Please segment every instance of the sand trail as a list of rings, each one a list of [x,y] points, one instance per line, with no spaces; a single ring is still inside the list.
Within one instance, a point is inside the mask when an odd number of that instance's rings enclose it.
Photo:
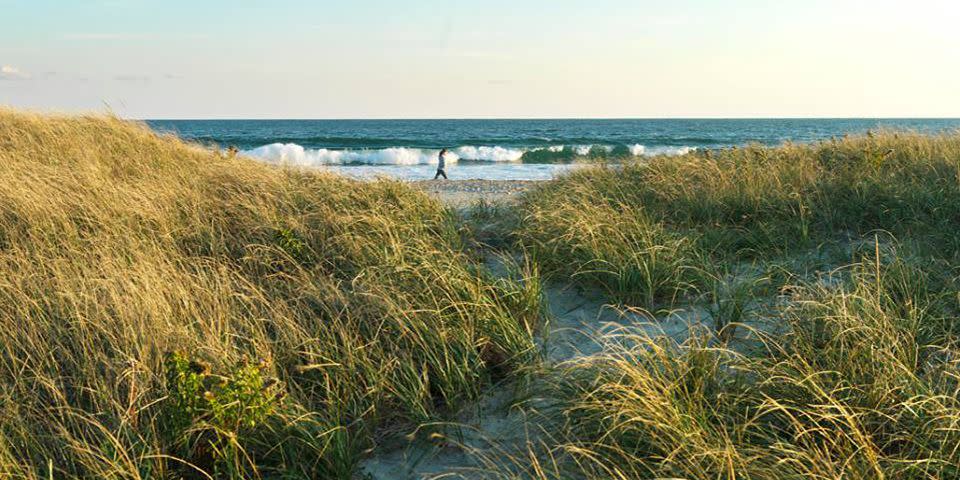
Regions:
[[[534,413],[528,410],[537,403],[536,399],[517,399],[523,388],[510,382],[491,386],[481,398],[463,411],[452,422],[422,426],[415,432],[386,444],[379,445],[372,456],[361,463],[360,478],[381,480],[392,479],[423,480],[427,479],[488,478],[489,464],[506,464],[505,459],[522,458],[541,435]],[[675,313],[657,318],[640,312],[624,311],[606,303],[600,291],[584,291],[573,286],[550,285],[545,288],[545,302],[549,312],[547,325],[539,341],[543,350],[544,366],[539,372],[544,372],[561,363],[602,353],[604,344],[614,340],[611,334],[620,330],[642,331],[652,336],[667,336],[680,343],[684,342],[695,325],[709,325],[709,315],[701,309]],[[494,275],[506,275],[506,269],[494,258],[486,263]]]
[[[543,403],[522,386],[507,381],[492,386],[476,401],[449,422],[425,425],[407,435],[377,445],[370,457],[360,463],[359,478],[374,480],[409,480],[495,478],[494,470],[507,468],[510,463],[528,455],[543,436],[536,408]],[[708,310],[702,305],[692,303],[669,313],[656,315],[634,309],[624,309],[610,304],[601,290],[585,290],[576,286],[553,283],[544,287],[544,300],[547,311],[547,323],[537,340],[541,348],[543,364],[524,381],[534,384],[558,365],[603,354],[605,347],[622,339],[617,333],[641,334],[656,338],[665,336],[680,345],[688,340],[694,328],[712,335],[713,321]],[[510,203],[535,182],[422,182],[418,186],[455,208],[463,208],[479,200],[499,204]],[[485,265],[495,277],[510,276],[512,270],[499,255],[487,251]],[[771,327],[760,322],[737,331],[737,341],[743,342],[752,337],[751,330],[771,332]]]

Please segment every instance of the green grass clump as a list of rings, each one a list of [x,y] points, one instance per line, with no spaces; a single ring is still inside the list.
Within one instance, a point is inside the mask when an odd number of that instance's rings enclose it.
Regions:
[[[542,316],[537,278],[495,279],[465,253],[454,214],[425,195],[397,182],[360,183],[335,176],[265,166],[244,158],[226,158],[172,138],[159,137],[144,126],[106,117],[48,117],[0,110],[0,327],[6,333],[0,341],[0,476],[7,478],[160,478],[172,475],[255,477],[277,474],[303,478],[350,478],[356,463],[381,434],[405,430],[420,422],[440,419],[479,394],[484,386],[535,360],[533,334]],[[208,361],[211,374],[184,369],[183,362]],[[164,364],[167,352],[183,352],[180,360]]]
[[[581,283],[601,286],[620,300],[648,305],[674,301],[693,285],[697,278],[701,260],[692,240],[672,233],[651,218],[642,207],[626,204],[612,205],[597,198],[594,185],[584,185],[576,194],[549,185],[550,192],[538,192],[522,210],[526,212],[519,234],[524,245],[548,271],[569,276]]]

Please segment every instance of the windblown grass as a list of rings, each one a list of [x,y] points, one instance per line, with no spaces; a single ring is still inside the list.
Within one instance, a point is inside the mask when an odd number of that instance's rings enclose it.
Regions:
[[[357,182],[227,158],[117,119],[44,117],[0,111],[0,369],[0,478],[350,478],[358,460],[383,436],[441,417],[477,397],[484,387],[534,362],[542,302],[540,271],[604,289],[616,299],[643,308],[701,302],[714,319],[682,344],[626,329],[609,338],[606,352],[569,361],[530,381],[532,402],[543,448],[508,465],[502,457],[485,459],[490,473],[527,478],[955,478],[960,476],[960,374],[957,226],[960,219],[960,136],[885,133],[802,146],[756,147],[654,159],[620,168],[590,167],[536,188],[512,213],[491,205],[473,209],[473,240],[502,248],[514,243],[532,254],[517,275],[494,277],[471,259],[457,216],[422,194],[396,182]],[[760,315],[784,327],[777,334],[757,332],[749,350],[729,340],[748,328],[744,319]],[[824,267],[836,269],[826,281],[816,276]]]
[[[382,431],[442,416],[476,395],[485,383],[534,360],[533,333],[541,319],[538,281],[494,280],[464,254],[455,220],[441,205],[402,184],[386,181],[362,184],[337,177],[267,167],[245,159],[227,158],[171,138],[160,138],[145,127],[106,117],[61,118],[0,111],[0,325],[0,476],[7,478],[80,478],[253,477],[283,472],[286,478],[350,478],[354,464]]]
[[[596,167],[573,173],[528,194],[520,208],[524,215],[515,236],[553,276],[569,275],[579,283],[602,286],[617,300],[643,307],[701,302],[714,318],[683,343],[628,330],[609,337],[606,353],[577,359],[559,367],[544,387],[544,425],[551,437],[542,450],[518,461],[504,476],[544,478],[823,478],[960,478],[960,360],[956,230],[960,224],[960,136],[886,132],[804,146],[754,147],[651,160],[617,169]],[[754,332],[760,348],[734,349],[725,328],[750,315],[764,315],[766,322],[783,326],[781,334]],[[750,310],[759,301],[767,307],[760,313]],[[637,277],[634,270],[663,273]],[[700,293],[678,297],[676,292]]]
[[[502,478],[583,479],[682,478],[808,479],[871,478],[924,479],[960,477],[960,351],[954,323],[957,315],[956,280],[942,275],[942,265],[904,257],[892,249],[845,268],[845,282],[830,286],[813,283],[792,287],[790,300],[772,316],[789,327],[786,335],[765,337],[763,351],[745,354],[716,343],[714,334],[697,329],[684,344],[629,329],[608,336],[606,352],[561,364],[539,387],[543,430],[538,445],[508,461],[488,462],[487,469]]]
[[[774,148],[760,146],[694,153],[674,158],[660,157],[628,164],[621,168],[592,167],[576,171],[527,194],[520,210],[525,213],[517,234],[521,243],[541,259],[549,272],[571,275],[586,283],[603,285],[618,298],[631,303],[673,300],[693,283],[704,289],[703,280],[714,273],[712,266],[733,261],[791,255],[826,244],[848,242],[876,230],[888,231],[901,240],[936,250],[938,255],[954,255],[960,245],[954,233],[960,213],[960,135],[947,134],[930,136],[910,133],[885,132],[809,145],[788,144]],[[692,273],[701,269],[707,276]]]

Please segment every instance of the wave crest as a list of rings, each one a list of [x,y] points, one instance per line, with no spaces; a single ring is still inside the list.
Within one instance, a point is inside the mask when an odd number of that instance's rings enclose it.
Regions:
[[[392,165],[414,165],[436,163],[439,151],[426,151],[419,149],[400,147],[394,147],[376,150],[332,150],[323,148],[317,149],[306,149],[298,144],[290,143],[276,143],[241,152],[242,154],[273,163],[304,166],[338,165],[351,164]],[[452,155],[447,157],[447,162],[454,162],[458,159]]]
[[[491,147],[483,146],[479,147],[467,146],[456,148],[455,153],[459,158],[471,160],[492,161],[500,162],[504,161],[510,162],[519,161],[523,156],[526,151],[518,149],[512,149],[496,146]]]
[[[354,164],[367,165],[425,165],[438,163],[439,150],[402,147],[375,149],[336,150],[323,148],[309,149],[295,143],[273,143],[241,152],[244,155],[256,158],[270,163],[303,166],[346,165]],[[445,158],[449,165],[461,160],[495,162],[517,162],[526,161],[542,163],[563,163],[586,157],[649,156],[664,155],[675,156],[689,153],[697,148],[682,146],[664,146],[648,147],[638,144],[628,146],[596,145],[557,145],[527,149],[492,146],[462,146],[450,150]]]

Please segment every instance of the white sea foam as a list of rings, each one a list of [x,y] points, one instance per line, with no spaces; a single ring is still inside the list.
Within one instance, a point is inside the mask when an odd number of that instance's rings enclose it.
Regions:
[[[675,156],[684,155],[698,149],[696,147],[682,146],[663,146],[649,147],[639,144],[635,144],[627,148],[633,156],[654,156],[658,155]]]
[[[458,157],[463,159],[489,161],[502,162],[512,162],[520,160],[525,152],[519,149],[512,149],[495,146],[492,147],[484,146],[479,147],[467,146],[456,148],[455,152]]]
[[[351,164],[372,165],[421,165],[436,164],[439,150],[398,147],[379,149],[333,150],[324,148],[308,149],[294,143],[274,143],[242,152],[245,155],[257,158],[269,163],[304,166],[347,165]],[[445,157],[447,164],[454,164],[461,160],[468,160],[494,162],[520,162],[525,153],[532,151],[546,151],[557,154],[560,159],[563,153],[568,150],[579,156],[588,156],[594,151],[603,151],[609,154],[615,150],[612,145],[576,145],[572,146],[554,145],[554,146],[534,148],[529,150],[496,146],[462,146],[450,150]],[[649,147],[639,144],[626,147],[633,156],[682,155],[696,149],[684,146],[667,146]]]
[[[645,154],[650,156],[657,155],[678,156],[687,154],[697,150],[697,147],[681,146],[665,146],[663,147],[652,147],[648,149]]]
[[[590,154],[595,151],[602,151],[606,153],[610,153],[615,149],[614,145],[576,145],[571,147],[576,154],[580,156],[586,156]]]
[[[375,150],[371,149],[351,150],[307,149],[295,143],[274,143],[242,152],[245,155],[253,157],[272,163],[305,166],[340,165],[349,164],[390,165],[414,165],[437,164],[439,150],[397,147]],[[463,146],[447,152],[445,159],[448,164],[456,163],[459,159],[498,162],[514,162],[520,160],[525,152],[519,149],[512,149],[496,146]]]
[[[411,165],[435,163],[436,152],[427,152],[417,149],[399,147],[376,150],[348,150],[306,149],[299,145],[291,143],[287,144],[276,143],[241,152],[246,155],[258,158],[271,163],[306,166],[336,165],[354,163],[392,165]],[[447,161],[456,161],[452,157]]]
[[[577,145],[579,146],[574,146],[573,148],[577,155],[584,156],[589,155],[593,147],[592,145]]]

